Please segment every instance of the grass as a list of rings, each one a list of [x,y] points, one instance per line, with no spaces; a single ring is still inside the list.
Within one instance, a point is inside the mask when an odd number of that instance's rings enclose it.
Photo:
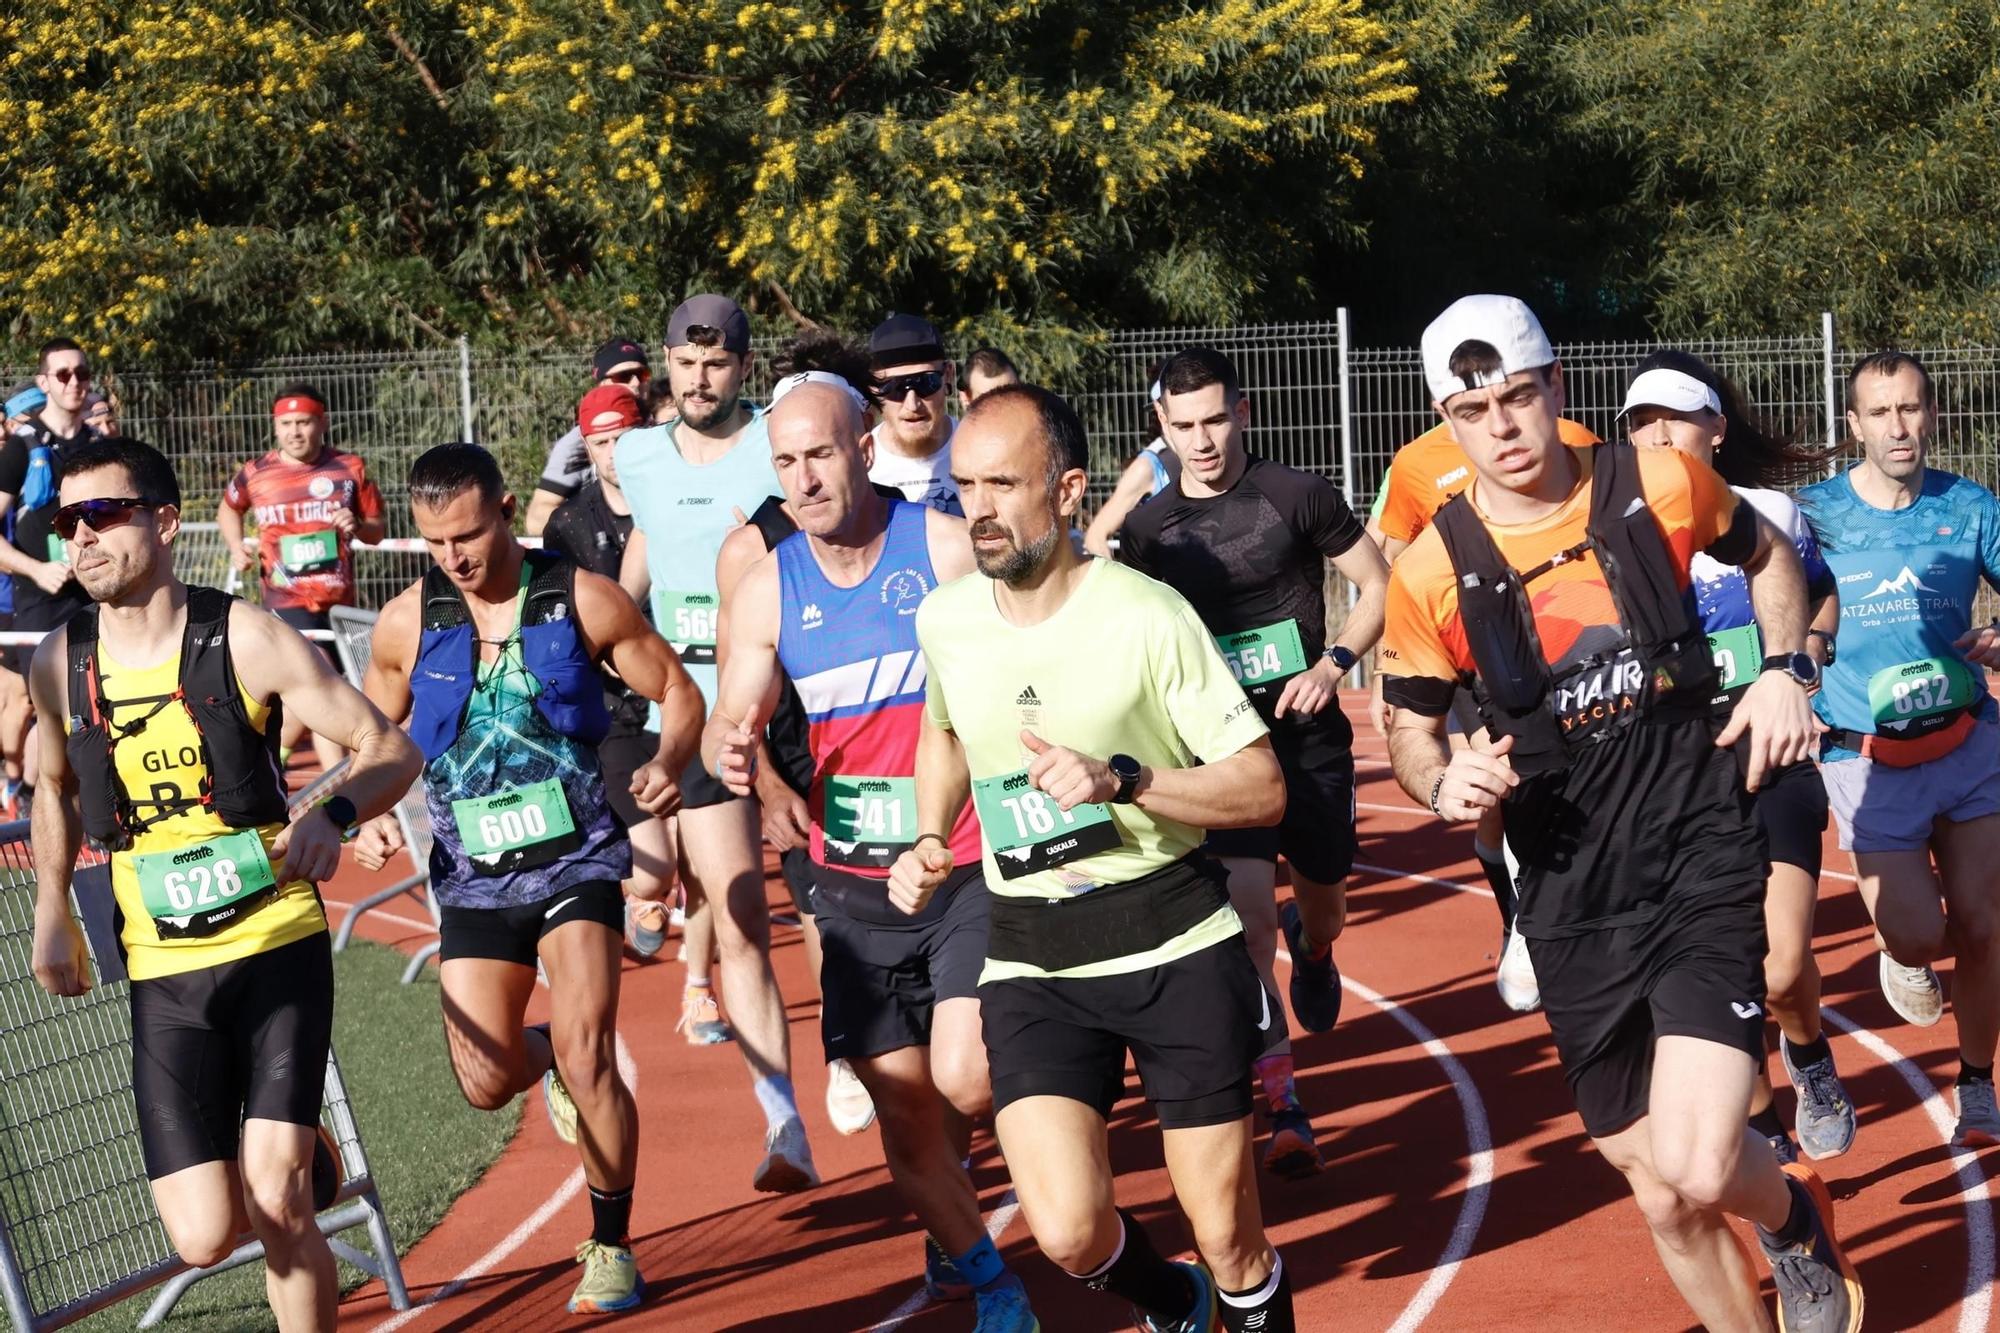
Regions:
[[[361,1135],[399,1250],[407,1252],[484,1173],[519,1126],[520,1102],[494,1114],[477,1111],[466,1105],[449,1070],[434,969],[407,987],[397,983],[406,959],[394,950],[356,940],[335,957],[336,999],[334,1038]],[[180,1333],[245,1333],[276,1328],[265,1302],[262,1264],[251,1265],[195,1284],[162,1327]],[[77,1325],[99,1333],[134,1328],[150,1297],[149,1292]],[[361,1285],[367,1276],[342,1264],[342,1291]],[[368,1249],[366,1229],[356,1228],[342,1234],[356,1248]]]

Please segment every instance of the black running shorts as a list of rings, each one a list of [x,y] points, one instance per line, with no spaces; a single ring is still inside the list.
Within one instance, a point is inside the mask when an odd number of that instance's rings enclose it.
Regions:
[[[815,918],[821,941],[822,1038],[827,1061],[873,1057],[907,1047],[929,1045],[934,1005],[942,1000],[977,998],[987,939],[988,892],[977,864],[940,891],[950,895],[942,913],[908,926],[887,925],[851,917],[828,898]]]
[[[814,916],[817,910],[813,898],[815,868],[807,849],[800,845],[780,854],[781,873],[795,908],[802,917]]]
[[[536,964],[540,938],[558,928],[577,920],[598,922],[622,937],[625,925],[623,887],[616,881],[588,881],[562,889],[543,900],[514,907],[482,909],[444,905],[440,907],[440,962],[461,958],[479,958],[510,962],[533,968]]]
[[[1160,966],[1101,978],[1020,978],[983,983],[978,991],[996,1111],[1021,1098],[1048,1094],[1082,1102],[1106,1117],[1122,1095],[1128,1049],[1163,1130],[1236,1122],[1253,1111],[1250,1071],[1253,1062],[1286,1035],[1284,1008],[1263,986],[1240,935]]]
[[[631,782],[638,769],[658,756],[659,736],[646,730],[647,703],[641,698],[608,691],[605,698],[612,717],[612,725],[597,750],[607,799],[622,826],[631,829],[654,817],[639,808],[631,789]]]
[[[319,1124],[332,1023],[334,996],[330,936],[323,932],[232,963],[131,983],[133,1083],[145,1170],[155,1180],[206,1162],[236,1160],[245,1117],[306,1126]]]
[[[1677,894],[1665,900],[1655,914],[1639,923],[1552,939],[1527,939],[1545,1012],[1584,1125],[1594,1138],[1621,1132],[1647,1114],[1655,1038],[1664,1035],[1692,1036],[1741,1050],[1758,1063],[1764,1059],[1764,960],[1767,949],[1761,880],[1703,894]]]
[[[1829,800],[1817,765],[1808,759],[1767,776],[1759,790],[1753,794],[1756,814],[1769,845],[1769,861],[1800,867],[1816,880],[1821,872],[1823,853],[1823,835],[1828,824]]]
[[[740,799],[706,769],[698,753],[687,765],[680,778],[681,808],[686,809],[700,809]],[[656,733],[653,738],[656,746],[659,740]]]
[[[1273,721],[1271,737],[1285,777],[1288,807],[1278,826],[1214,831],[1210,833],[1205,848],[1211,856],[1275,860],[1281,852],[1295,874],[1317,884],[1340,885],[1351,871],[1357,845],[1354,770],[1352,752],[1331,730],[1317,725],[1295,726],[1287,718]]]

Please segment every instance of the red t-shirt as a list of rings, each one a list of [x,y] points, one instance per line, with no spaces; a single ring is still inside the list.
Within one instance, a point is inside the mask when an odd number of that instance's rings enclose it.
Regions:
[[[359,519],[379,519],[383,508],[381,496],[359,456],[326,445],[311,464],[297,462],[275,449],[239,469],[224,492],[223,502],[240,513],[253,511],[258,531],[265,606],[272,608],[302,608],[315,612],[356,600],[351,548],[330,521],[330,510],[346,507]]]

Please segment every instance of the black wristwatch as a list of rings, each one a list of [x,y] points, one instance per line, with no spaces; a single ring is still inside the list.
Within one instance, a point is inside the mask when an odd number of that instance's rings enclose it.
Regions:
[[[358,812],[353,802],[344,796],[334,795],[320,802],[317,808],[323,811],[343,837],[352,833],[358,821]]]
[[[1108,758],[1108,766],[1118,785],[1111,798],[1113,804],[1131,804],[1142,773],[1142,767],[1138,760],[1126,754],[1114,754]]]
[[[1343,645],[1336,643],[1325,648],[1324,656],[1333,661],[1343,674],[1351,670],[1359,661],[1359,655]]]
[[[1820,682],[1821,673],[1819,665],[1808,654],[1798,652],[1767,655],[1762,659],[1760,673],[1780,669],[1802,686],[1808,689],[1816,687]]]
[[[1818,638],[1823,642],[1825,651],[1825,666],[1832,666],[1836,660],[1836,639],[1833,633],[1816,629],[1809,629],[1806,633],[1807,638]]]

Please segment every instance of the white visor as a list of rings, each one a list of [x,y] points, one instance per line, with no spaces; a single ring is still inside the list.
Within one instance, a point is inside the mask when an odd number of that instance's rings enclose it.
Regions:
[[[1712,388],[1684,372],[1667,368],[1656,368],[1647,371],[1635,378],[1628,390],[1620,414],[1620,418],[1641,406],[1652,406],[1689,414],[1705,411],[1720,415],[1722,408],[1718,395]]]

